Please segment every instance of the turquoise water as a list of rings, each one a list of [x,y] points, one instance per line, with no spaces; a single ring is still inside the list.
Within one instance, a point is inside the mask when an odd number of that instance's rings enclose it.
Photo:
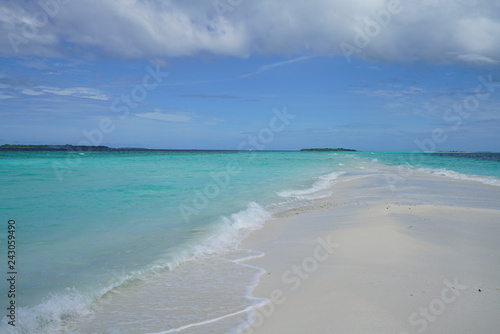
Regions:
[[[172,311],[161,318],[170,318],[167,329],[159,320],[157,327],[167,331],[204,320],[207,308],[196,311],[192,301],[180,302],[185,295],[178,282],[190,282],[188,290],[204,289],[208,283],[203,277],[213,277],[209,282],[217,281],[217,272],[231,270],[236,275],[245,275],[248,279],[239,278],[248,286],[260,272],[255,268],[234,268],[240,258],[260,255],[238,251],[238,242],[269,219],[273,214],[318,198],[344,174],[370,164],[381,163],[494,185],[500,185],[500,162],[497,155],[490,159],[424,154],[367,152],[351,153],[306,152],[86,152],[81,154],[69,152],[0,152],[0,214],[3,226],[0,235],[1,245],[5,245],[7,220],[16,220],[18,325],[16,333],[62,333],[67,323],[75,324],[90,319],[104,332],[124,332],[111,320],[97,317],[94,307],[116,290],[132,292],[128,287],[147,282],[152,297],[159,286],[170,286],[163,299],[172,301]],[[225,306],[214,312],[212,318],[222,317],[221,322],[232,320],[226,314],[236,313],[254,304],[242,285],[240,296],[235,292],[223,302]],[[206,302],[212,306],[220,301],[221,293]],[[12,329],[3,318],[2,332]],[[0,308],[5,310],[8,302],[2,297]],[[2,280],[1,291],[8,291],[6,280]],[[153,305],[152,298],[148,297],[141,303]],[[2,246],[0,253],[6,260],[6,247]]]
[[[388,165],[403,167],[430,173],[437,174],[457,179],[475,181],[486,184],[499,185],[500,173],[500,153],[434,153],[430,154],[418,153],[377,153],[375,155],[377,160]]]

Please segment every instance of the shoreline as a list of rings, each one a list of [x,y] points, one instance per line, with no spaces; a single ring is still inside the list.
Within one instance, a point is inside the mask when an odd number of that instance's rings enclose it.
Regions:
[[[378,163],[378,159],[367,160],[347,159],[345,170],[322,174],[308,183],[296,184],[277,188],[281,203],[264,206],[252,201],[244,210],[234,212],[227,216],[229,224],[207,234],[206,243],[193,243],[193,250],[173,254],[171,263],[183,263],[173,270],[137,271],[130,273],[111,270],[112,284],[98,290],[90,301],[77,294],[51,299],[45,304],[24,311],[23,327],[37,328],[40,319],[49,314],[44,324],[77,332],[96,332],[103,326],[124,332],[175,333],[235,332],[239,324],[249,322],[251,311],[261,304],[256,322],[248,329],[241,329],[241,333],[300,333],[312,329],[319,333],[330,333],[335,329],[348,333],[355,332],[354,320],[344,326],[328,318],[335,314],[341,314],[349,309],[334,301],[338,299],[345,301],[354,295],[362,309],[366,308],[364,296],[370,295],[372,308],[386,298],[386,291],[379,291],[376,297],[362,285],[382,285],[388,272],[377,272],[378,257],[390,259],[394,250],[401,256],[426,251],[434,243],[423,240],[413,240],[423,231],[417,220],[406,227],[400,223],[411,222],[408,213],[418,210],[424,211],[412,216],[422,216],[425,221],[436,218],[425,216],[436,207],[461,216],[455,209],[463,207],[474,210],[474,215],[494,215],[498,221],[499,187],[486,186],[477,182],[456,180],[436,173],[415,172],[392,189],[386,175],[398,175],[398,168]],[[358,281],[352,287],[351,276],[358,276],[362,268],[361,276],[373,271],[376,279],[369,282]],[[414,291],[402,291],[399,287],[392,303],[398,305],[400,296],[410,293],[416,295]],[[304,315],[311,324],[299,330],[294,323],[298,318],[303,323]],[[404,318],[397,308],[386,312],[397,319]],[[149,319],[147,323],[129,321],[129,314],[134,314],[134,319]],[[440,281],[443,288],[447,286],[443,280],[454,283],[452,276]],[[194,314],[192,306],[205,308]],[[397,270],[408,276],[408,270],[402,267]],[[366,333],[370,326],[359,329],[358,333]],[[256,216],[261,217],[263,225],[256,224]],[[416,328],[406,325],[409,334]],[[222,240],[227,247],[215,246]],[[356,307],[350,306],[354,313],[360,312]],[[387,322],[380,332],[387,332]],[[489,308],[496,311],[500,308],[493,305]],[[252,203],[256,204],[258,211],[254,212]],[[290,323],[291,327],[280,327],[285,323]],[[430,229],[425,235],[434,235]],[[500,235],[492,230],[491,236]],[[330,293],[330,300],[323,300]],[[456,285],[466,284],[459,280]],[[423,321],[419,316],[414,321]],[[495,267],[494,261],[489,265]]]
[[[471,332],[494,333],[500,322],[496,318],[500,305],[500,271],[497,267],[500,260],[500,247],[497,241],[500,234],[500,188],[471,181],[462,181],[416,171],[402,184],[390,190],[384,176],[396,170],[385,166],[378,169],[370,169],[355,177],[342,176],[331,189],[333,195],[316,201],[310,206],[292,210],[266,223],[262,229],[254,232],[242,243],[241,247],[265,253],[264,257],[253,259],[246,263],[266,269],[252,293],[254,298],[266,298],[271,301],[256,310],[251,321],[240,326],[240,333],[351,333],[466,333]]]

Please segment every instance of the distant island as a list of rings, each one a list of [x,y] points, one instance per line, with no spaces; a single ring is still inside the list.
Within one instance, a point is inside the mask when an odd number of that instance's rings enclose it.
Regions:
[[[33,144],[25,145],[19,145],[5,144],[0,146],[0,150],[31,150],[35,151],[50,150],[56,151],[67,150],[94,150],[98,151],[99,150],[103,151],[112,150],[116,150],[106,146],[93,146],[71,145],[68,144],[64,145],[31,145]]]
[[[25,145],[19,145],[5,144],[0,146],[0,151],[157,151],[156,149],[136,148],[131,147],[121,148],[112,148],[107,146],[101,145],[97,146],[87,145],[72,145],[68,144],[64,145],[35,145],[31,144]]]
[[[117,152],[122,151],[175,151],[190,152],[194,151],[223,152],[241,152],[237,150],[200,149],[202,150],[194,149],[160,149],[140,148],[130,147],[114,148],[102,145],[97,146],[85,145],[73,145],[69,144],[61,145],[46,145],[24,144],[4,144],[0,146],[0,151],[77,151],[81,152],[102,151],[106,152],[107,151]],[[330,152],[355,152],[357,150],[341,148],[306,148],[299,151],[303,151]]]
[[[67,151],[90,152],[139,152],[196,152],[200,151],[207,152],[240,152],[237,150],[229,150],[207,149],[156,149],[144,148],[128,147],[114,148],[102,145],[97,146],[87,145],[72,145],[68,144],[64,145],[36,145],[32,144],[22,145],[5,144],[0,146],[0,151]]]
[[[301,149],[300,151],[325,151],[342,152],[356,152],[358,151],[353,149],[337,148],[308,148],[306,149]]]

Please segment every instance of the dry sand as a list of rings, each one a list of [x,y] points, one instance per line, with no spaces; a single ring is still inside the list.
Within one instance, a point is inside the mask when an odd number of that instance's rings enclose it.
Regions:
[[[317,201],[310,206],[288,212],[282,217],[270,221],[263,229],[252,234],[244,243],[243,247],[264,252],[266,256],[247,262],[267,270],[253,292],[254,296],[271,299],[267,304],[256,311],[254,321],[240,333],[272,334],[337,333],[455,333],[500,333],[500,187],[484,185],[476,182],[456,180],[441,176],[415,172],[393,188],[388,186],[386,175],[395,171],[387,166],[352,175],[342,176],[332,189],[334,195]]]

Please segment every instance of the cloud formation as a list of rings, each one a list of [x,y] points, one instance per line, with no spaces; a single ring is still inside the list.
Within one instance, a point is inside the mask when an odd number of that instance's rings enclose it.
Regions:
[[[102,91],[97,89],[86,87],[71,87],[65,88],[46,86],[36,86],[33,84],[28,85],[22,84],[22,81],[10,80],[13,78],[5,78],[1,80],[10,84],[6,84],[0,83],[0,99],[14,98],[26,96],[42,96],[48,94],[86,99],[106,101],[110,98]]]
[[[187,56],[205,53],[217,55],[244,57],[254,54],[310,55],[342,55],[341,43],[357,46],[354,42],[366,39],[359,34],[368,33],[369,40],[353,55],[365,59],[385,61],[404,61],[421,60],[439,63],[468,62],[476,64],[497,65],[500,57],[500,3],[496,0],[478,0],[474,1],[456,0],[328,0],[250,0],[233,1],[223,0],[77,0],[50,0],[32,1],[4,0],[0,5],[0,55],[7,56],[25,55],[48,56],[81,56],[95,58],[136,59],[140,58],[153,59]],[[401,10],[387,16],[387,9],[398,3]]]
[[[27,95],[40,95],[44,93],[48,93],[56,95],[65,96],[69,96],[83,98],[98,100],[109,100],[108,96],[100,91],[96,89],[84,87],[61,88],[55,87],[40,87],[40,91],[27,90],[27,88],[21,92]]]
[[[136,114],[135,116],[142,118],[153,120],[157,120],[169,122],[189,122],[193,119],[192,118],[186,115],[180,114],[173,114],[163,113],[159,111],[155,110],[154,112]]]

